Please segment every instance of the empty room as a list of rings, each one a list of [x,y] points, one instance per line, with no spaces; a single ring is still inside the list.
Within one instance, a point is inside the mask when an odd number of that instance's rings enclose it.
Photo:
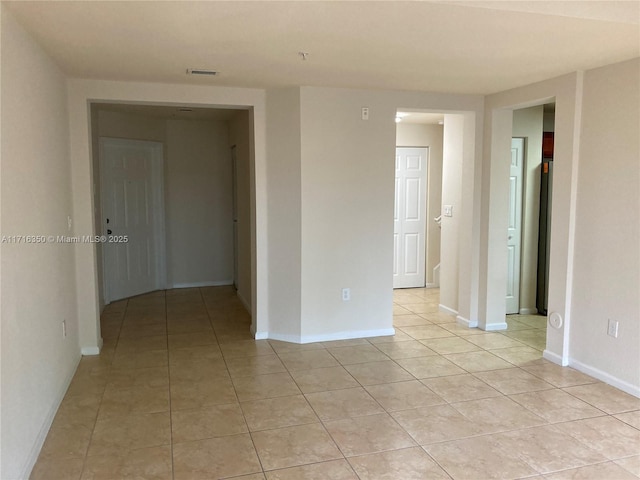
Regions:
[[[634,1],[61,1],[2,1],[0,7],[0,480],[395,479],[639,479],[640,470],[640,2]]]

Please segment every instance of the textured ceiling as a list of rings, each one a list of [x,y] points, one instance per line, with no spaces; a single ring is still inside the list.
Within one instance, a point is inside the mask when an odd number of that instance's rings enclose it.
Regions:
[[[3,2],[68,75],[82,78],[255,87],[260,88],[297,85],[413,90],[489,94],[582,69],[588,69],[640,56],[639,1],[442,2],[422,1],[310,1],[288,2],[201,1],[33,1]],[[195,77],[184,74],[189,67],[214,69],[221,73],[215,77]],[[300,58],[299,51],[308,52],[307,61]]]

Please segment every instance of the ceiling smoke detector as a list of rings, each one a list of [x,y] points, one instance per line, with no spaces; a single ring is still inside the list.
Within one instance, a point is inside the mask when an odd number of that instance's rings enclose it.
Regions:
[[[185,72],[189,75],[199,75],[210,76],[214,76],[218,75],[219,72],[213,70],[203,69],[192,68],[188,68]]]

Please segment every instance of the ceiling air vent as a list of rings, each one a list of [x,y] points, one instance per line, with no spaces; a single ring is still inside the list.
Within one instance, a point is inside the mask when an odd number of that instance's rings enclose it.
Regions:
[[[190,68],[185,71],[189,75],[199,75],[210,76],[214,76],[218,75],[218,72],[213,70],[203,69]]]

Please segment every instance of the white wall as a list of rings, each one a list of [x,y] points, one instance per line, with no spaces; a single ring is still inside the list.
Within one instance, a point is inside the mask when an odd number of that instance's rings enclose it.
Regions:
[[[388,334],[392,331],[392,300],[393,216],[395,137],[395,109],[389,105],[376,105],[376,95],[366,91],[303,87],[301,91],[302,163],[302,335],[310,339],[319,339]],[[370,105],[370,118],[367,122],[360,119],[362,105]],[[341,288],[351,288],[351,300],[343,303],[341,296]]]
[[[269,312],[270,324],[261,332],[261,336],[293,341],[299,341],[301,329],[301,232],[301,174],[300,93],[298,88],[269,90],[267,94],[267,113],[268,201],[269,261],[268,283],[273,287],[269,289]]]
[[[460,220],[462,205],[462,177],[464,145],[463,141],[464,129],[464,119],[463,115],[447,114],[444,121],[443,140],[442,200],[443,212],[445,204],[453,207],[453,214],[450,218],[442,214],[441,232],[440,303],[441,310],[454,314],[458,314],[459,272],[459,256]]]
[[[575,364],[640,397],[640,307],[639,302],[640,276],[640,148],[639,144],[640,120],[640,60],[635,60],[587,71],[584,80],[576,220],[573,297],[572,301],[571,358]],[[607,336],[607,319],[619,320],[619,335],[617,339]]]
[[[394,187],[393,162],[396,142],[395,113],[397,109],[410,108],[434,111],[469,111],[474,118],[482,109],[482,97],[422,93],[303,87],[269,91],[267,96],[268,130],[269,204],[270,326],[269,337],[301,342],[386,334],[392,332],[392,247]],[[473,164],[478,158],[473,140],[466,161],[472,164],[470,171],[473,178]],[[468,196],[471,219],[477,193],[472,186]],[[341,300],[341,288],[351,288],[352,299],[348,303]],[[370,118],[366,121],[360,120],[362,106],[370,107]],[[474,139],[481,122],[471,122],[470,138]],[[472,236],[473,222],[467,222],[464,233]],[[472,288],[467,288],[466,304],[471,304]],[[464,281],[471,283],[470,275]]]
[[[338,334],[345,336],[361,336],[386,333],[392,328],[392,281],[394,177],[392,159],[395,153],[396,135],[394,119],[397,110],[408,108],[443,112],[468,110],[475,116],[482,108],[481,97],[407,92],[331,89],[303,87],[301,99],[302,151],[302,232],[303,338],[316,339]],[[350,302],[341,302],[340,289],[351,288],[352,298]],[[369,106],[369,121],[360,120],[362,106]],[[476,193],[470,187],[468,208],[472,209]],[[468,160],[472,165],[477,158],[472,144]],[[464,233],[471,237],[473,225],[465,224]],[[474,123],[470,135],[472,139],[476,133]],[[468,276],[464,280],[469,283],[473,280]],[[470,302],[470,292],[465,301]]]
[[[229,285],[233,283],[233,229],[232,206],[232,170],[230,148],[228,144],[229,132],[225,121],[167,120],[167,161],[165,169],[165,203],[166,213],[168,286],[181,287],[207,285]]]
[[[27,478],[58,406],[79,360],[77,305],[73,251],[91,247],[72,244],[17,244],[3,243],[0,247],[2,263],[1,318],[1,432],[2,454],[0,466],[0,478],[9,480]],[[1,221],[1,235],[69,235],[66,217],[73,214],[70,173],[66,92],[65,77],[38,45],[20,27],[2,5],[1,42],[2,46],[1,111],[2,138]],[[67,324],[67,338],[62,338],[62,320]]]
[[[443,125],[408,124],[400,122],[396,126],[396,143],[398,147],[407,146],[429,147],[429,151],[427,179],[427,237],[426,278],[427,284],[434,284],[433,270],[440,262],[440,237],[441,229],[433,219],[441,214],[442,186],[443,146]]]
[[[135,140],[152,141],[166,143],[166,122],[164,118],[151,116],[105,110],[95,107],[94,108],[98,113],[97,123],[98,129],[98,136],[132,139]]]
[[[249,120],[249,111],[240,109],[235,115],[229,124],[229,145],[236,145],[237,207],[237,213],[238,249],[236,253],[238,260],[238,278],[236,278],[237,294],[250,312],[251,310],[251,204],[250,200],[251,194],[250,188],[251,162],[250,150],[251,138]]]
[[[525,162],[523,172],[523,201],[520,290],[520,314],[527,314],[536,313],[537,269],[540,194],[540,185],[542,150],[542,140],[544,107],[542,105],[528,108],[515,110],[513,114],[513,137],[525,137]]]

